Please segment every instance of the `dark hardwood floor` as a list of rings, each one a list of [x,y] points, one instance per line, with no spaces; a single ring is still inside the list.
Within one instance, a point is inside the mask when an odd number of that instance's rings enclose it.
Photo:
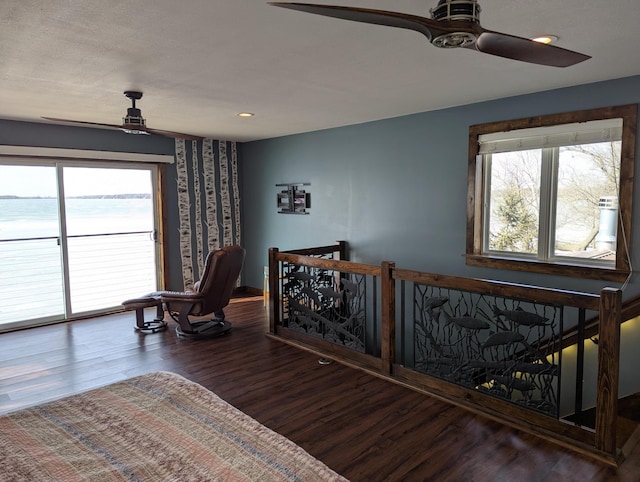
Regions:
[[[134,316],[131,312],[14,332],[0,335],[0,413],[13,410],[152,371],[173,371],[201,384],[265,425],[289,438],[351,481],[589,481],[640,481],[640,445],[636,447],[618,471],[590,458],[406,388],[339,364],[320,365],[316,355],[266,337],[267,314],[260,296],[233,299],[225,313],[234,326],[231,333],[218,339],[188,340],[177,338],[172,321],[167,332],[145,335],[133,331]]]

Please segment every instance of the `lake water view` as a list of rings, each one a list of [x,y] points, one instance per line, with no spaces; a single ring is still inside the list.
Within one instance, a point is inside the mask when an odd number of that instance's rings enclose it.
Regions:
[[[148,198],[109,197],[95,198],[66,198],[65,205],[68,246],[68,270],[70,294],[71,315],[117,307],[125,299],[137,296],[156,289],[155,249],[152,199]],[[0,198],[0,325],[30,319],[61,319],[65,317],[65,299],[57,200],[53,198]]]

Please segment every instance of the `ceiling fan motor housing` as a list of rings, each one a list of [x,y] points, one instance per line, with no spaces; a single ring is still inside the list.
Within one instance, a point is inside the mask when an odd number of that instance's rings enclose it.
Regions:
[[[137,108],[127,108],[127,115],[123,119],[123,124],[134,127],[145,127],[145,119],[141,115],[141,110]]]
[[[137,108],[127,108],[127,115],[123,119],[123,124],[121,128],[125,132],[131,134],[148,134],[146,131],[146,123],[145,119],[141,115],[141,110]]]
[[[440,0],[437,6],[430,10],[431,15],[434,20],[463,20],[472,21],[478,23],[481,10],[480,6],[477,2],[477,0]]]
[[[132,107],[127,109],[127,114],[123,119],[122,131],[132,134],[149,134],[146,130],[146,120],[142,117],[140,109],[136,108],[135,101],[142,98],[142,92],[132,91],[125,91],[124,95],[132,101]]]
[[[434,20],[441,21],[463,21],[479,23],[479,16],[481,9],[476,0],[440,0],[437,6],[430,10],[431,15]],[[441,48],[452,48],[465,47],[476,41],[476,35],[472,32],[459,31],[461,32],[450,32],[436,37],[432,40],[432,44]]]

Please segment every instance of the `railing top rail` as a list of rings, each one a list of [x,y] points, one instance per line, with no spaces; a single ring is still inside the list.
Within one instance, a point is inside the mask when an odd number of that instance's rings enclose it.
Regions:
[[[131,231],[125,232],[103,233],[84,234],[78,235],[68,235],[67,238],[99,237],[100,236],[118,236],[123,235],[144,234],[148,234],[153,233],[153,230],[147,230],[143,231]],[[0,243],[11,242],[40,241],[43,240],[56,240],[60,238],[60,236],[46,236],[44,237],[14,238],[10,239],[0,239]]]
[[[533,302],[549,303],[566,306],[570,306],[592,310],[599,310],[600,295],[578,292],[496,281],[467,278],[445,275],[420,272],[411,270],[394,268],[392,272],[392,279],[402,280],[448,288],[475,292],[492,295],[525,300]]]
[[[332,245],[318,247],[298,249],[294,250],[282,251],[282,253],[301,255],[307,256],[314,255],[321,255],[334,253],[340,251],[340,245],[336,244]]]
[[[381,276],[381,270],[380,266],[371,265],[339,260],[325,259],[288,253],[282,253],[278,252],[275,257],[275,261],[282,261],[305,266],[328,269],[333,270],[358,274],[377,276]]]
[[[394,267],[392,271],[392,279],[403,280],[446,288],[462,290],[541,303],[547,303],[598,311],[601,297],[597,294],[540,287],[528,285],[490,280],[485,280],[422,272]],[[314,257],[319,255],[339,252],[339,244],[326,246],[309,248],[275,253],[275,260],[287,262],[300,265],[346,272],[376,276],[381,276],[382,271],[380,265],[372,265],[334,259],[326,259]]]

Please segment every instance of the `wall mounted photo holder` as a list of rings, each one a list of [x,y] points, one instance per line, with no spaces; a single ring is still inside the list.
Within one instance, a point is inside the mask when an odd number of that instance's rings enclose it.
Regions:
[[[306,210],[310,208],[310,193],[305,191],[302,187],[310,185],[309,183],[285,183],[283,184],[276,184],[276,187],[285,187],[281,191],[277,193],[277,205],[279,213],[288,214],[309,214]]]

